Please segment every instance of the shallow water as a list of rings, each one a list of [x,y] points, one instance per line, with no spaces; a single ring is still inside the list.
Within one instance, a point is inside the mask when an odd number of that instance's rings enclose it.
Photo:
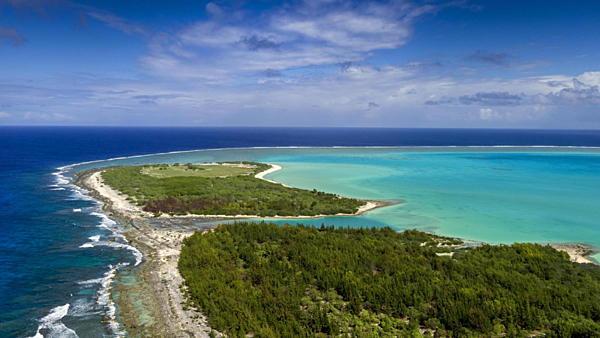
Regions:
[[[328,217],[312,220],[302,220],[303,223],[360,226],[389,226],[398,230],[412,228],[488,243],[539,242],[575,242],[591,244],[600,247],[600,208],[596,207],[600,193],[600,151],[595,149],[539,148],[434,148],[294,148],[217,150],[158,155],[91,164],[88,166],[166,162],[187,162],[218,161],[240,159],[278,164],[285,168],[265,177],[285,184],[306,189],[316,189],[354,198],[399,201],[403,203],[371,211],[360,217]]]

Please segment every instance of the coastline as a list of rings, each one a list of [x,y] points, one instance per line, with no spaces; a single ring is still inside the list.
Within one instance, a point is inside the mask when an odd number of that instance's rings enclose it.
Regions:
[[[598,265],[598,263],[588,257],[596,253],[591,246],[583,244],[575,243],[573,244],[549,244],[550,246],[559,251],[566,252],[569,256],[570,260],[577,263],[590,264]]]
[[[192,215],[173,217],[152,217],[152,213],[142,211],[140,207],[127,201],[126,197],[104,184],[100,174],[107,168],[90,170],[79,173],[73,183],[77,186],[88,191],[90,196],[103,203],[102,209],[109,217],[117,219],[126,224],[127,231],[122,233],[128,241],[143,253],[144,262],[137,267],[123,271],[117,270],[111,280],[113,288],[109,291],[119,310],[118,317],[119,328],[125,330],[130,337],[156,336],[180,338],[186,337],[210,337],[211,331],[218,337],[223,336],[209,327],[202,312],[186,305],[186,300],[181,288],[184,281],[178,270],[178,261],[183,239],[192,235],[197,231],[207,231],[194,226],[193,219],[255,219],[259,216]],[[360,215],[370,210],[393,204],[379,201],[366,201],[355,214],[339,214],[334,216],[353,216]],[[259,179],[281,184],[264,178],[267,174],[281,169],[281,167],[273,165],[270,169],[257,175]],[[317,215],[319,216],[269,217],[280,219],[304,219],[324,217],[333,215]],[[161,227],[154,225],[149,221],[161,223]]]
[[[255,175],[255,178],[261,179],[268,182],[281,185],[285,187],[292,188],[288,185],[286,185],[282,183],[271,180],[265,178],[263,177],[267,175],[280,170],[283,169],[280,165],[270,164],[271,168]]]
[[[144,253],[146,261],[137,272],[136,281],[133,285],[116,284],[113,291],[118,294],[118,305],[120,309],[120,319],[123,323],[124,329],[132,337],[142,337],[146,336],[183,338],[192,337],[210,337],[211,329],[200,311],[184,306],[186,299],[180,288],[184,281],[178,269],[178,262],[183,239],[193,235],[196,229],[184,230],[170,230],[158,229],[141,221],[132,221],[132,228],[126,235],[127,239],[138,246]]]
[[[120,195],[118,191],[114,190],[104,182],[100,174],[107,169],[90,170],[90,175],[82,179],[82,183],[95,191],[107,201],[111,204],[112,211],[125,217],[133,219],[147,218],[158,219],[183,219],[187,218],[210,219],[263,219],[267,218],[271,219],[312,219],[330,216],[357,216],[374,209],[395,204],[390,202],[368,200],[364,200],[365,204],[359,207],[356,213],[352,214],[348,214],[340,213],[333,215],[297,216],[283,216],[263,217],[255,215],[200,215],[196,214],[178,215],[173,215],[163,214],[157,217],[153,217],[153,213],[144,211],[138,206],[125,199],[127,195]],[[268,174],[282,169],[281,166],[271,164],[271,168],[255,175],[256,178],[272,183],[282,185],[286,187],[291,188],[290,186],[264,178]]]
[[[81,187],[90,191],[90,195],[104,202],[103,208],[111,217],[122,218],[129,226],[125,235],[128,240],[144,253],[145,262],[132,272],[138,276],[135,285],[115,284],[111,292],[117,294],[116,302],[120,310],[119,318],[122,322],[122,327],[133,337],[148,334],[153,336],[192,337],[209,337],[211,330],[201,312],[187,307],[180,287],[184,281],[178,271],[178,260],[183,238],[190,236],[198,229],[191,226],[190,218],[209,218],[238,219],[259,218],[255,216],[245,216],[191,215],[180,217],[168,217],[150,218],[151,213],[145,213],[136,205],[131,204],[121,195],[103,183],[100,174],[104,169],[96,169],[83,173],[75,183]],[[586,257],[594,253],[591,248],[581,244],[553,244],[553,248],[567,253],[572,261],[579,263],[596,263]],[[342,216],[353,216],[390,204],[378,205],[376,201],[367,201],[355,214]],[[150,224],[149,220],[155,220],[164,224],[172,224],[166,230]],[[282,168],[273,166],[257,178],[266,180],[264,176]],[[278,219],[294,219],[324,217],[320,216],[280,217]],[[173,229],[173,222],[177,222],[178,229]],[[117,270],[116,281],[122,278]],[[149,320],[141,318],[153,318]]]
[[[112,218],[117,219],[126,224],[126,231],[122,233],[128,241],[143,253],[143,263],[136,267],[123,271],[117,270],[111,279],[112,289],[108,291],[119,309],[117,319],[120,329],[127,331],[129,337],[167,337],[180,338],[199,337],[203,338],[210,337],[211,330],[201,312],[191,308],[184,308],[185,297],[180,288],[184,281],[178,271],[178,261],[183,239],[192,235],[197,229],[181,224],[180,229],[162,229],[148,224],[146,219],[129,211],[114,207],[119,200],[106,195],[96,189],[101,184],[90,184],[96,181],[94,175],[100,171],[81,172],[78,178],[73,182],[76,186],[89,191],[89,195],[103,203],[102,210]],[[124,279],[133,279],[133,282],[125,283]]]

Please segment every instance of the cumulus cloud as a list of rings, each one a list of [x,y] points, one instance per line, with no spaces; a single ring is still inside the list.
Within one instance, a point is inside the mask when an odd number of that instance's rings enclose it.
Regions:
[[[138,79],[91,78],[52,82],[0,84],[0,101],[15,102],[10,109],[12,116],[23,116],[23,123],[52,123],[61,119],[67,124],[84,121],[90,124],[137,124],[141,123],[183,125],[198,123],[205,125],[228,125],[233,119],[237,125],[255,125],[267,123],[272,125],[349,126],[505,126],[531,126],[551,116],[560,116],[576,125],[582,110],[597,111],[600,72],[589,72],[576,77],[561,75],[483,78],[477,74],[482,65],[523,70],[541,63],[535,60],[515,61],[511,54],[482,51],[449,60],[437,56],[400,65],[370,62],[381,49],[398,49],[412,39],[415,21],[444,7],[438,1],[408,2],[319,1],[292,2],[256,15],[211,3],[206,5],[207,19],[195,22],[176,30],[152,35],[147,28],[109,13],[90,8],[81,8],[86,17],[127,33],[145,37],[149,50],[139,59],[144,70]],[[472,63],[465,67],[465,58]],[[580,105],[574,109],[565,105]]]
[[[0,42],[8,43],[14,46],[19,46],[24,44],[24,43],[28,41],[20,34],[18,32],[15,28],[11,27],[4,27],[0,26]]]
[[[586,72],[575,78],[579,81],[592,86],[596,85],[600,85],[600,71],[594,71],[590,72]]]
[[[501,118],[497,111],[489,108],[479,109],[479,115],[481,120],[492,120]]]
[[[31,119],[22,122],[32,124],[56,123],[51,114],[59,113],[74,117],[63,123],[116,124],[136,124],[143,120],[153,124],[187,125],[195,121],[204,125],[227,125],[234,117],[237,125],[254,126],[268,121],[271,126],[397,126],[418,127],[465,126],[524,127],[600,127],[596,117],[598,104],[590,104],[580,99],[569,101],[569,105],[559,105],[549,94],[558,97],[562,88],[582,92],[591,90],[596,80],[595,74],[582,74],[576,83],[563,75],[506,79],[497,78],[467,79],[461,76],[447,75],[426,76],[413,69],[406,69],[401,66],[382,66],[378,68],[363,65],[350,67],[346,73],[335,72],[326,76],[316,77],[309,73],[293,75],[294,81],[260,84],[252,80],[232,86],[228,84],[216,85],[195,81],[186,82],[183,87],[180,81],[126,81],[115,79],[70,78],[60,83],[44,83],[8,86],[0,84],[0,102],[15,101],[15,94],[24,99],[11,106],[11,115],[18,116],[29,111]],[[500,105],[484,105],[491,99],[507,98],[511,103],[511,95],[520,97],[519,104],[509,106],[510,114]],[[477,100],[466,106],[457,99],[463,95]],[[570,87],[548,87],[547,81],[561,81]],[[148,109],[140,109],[140,101],[148,100]],[[416,94],[404,95],[408,89],[415,89]],[[509,93],[500,95],[486,95],[490,93]],[[369,108],[369,101],[378,106]],[[539,94],[544,102],[536,100]],[[424,106],[427,100],[434,104]]]
[[[8,118],[12,116],[11,114],[4,112],[0,112],[0,118]]]
[[[557,92],[548,93],[547,95],[539,94],[534,97],[535,101],[541,104],[564,105],[574,105],[578,104],[583,105],[596,105],[600,104],[600,91],[598,85],[587,85],[575,78],[573,80],[573,87],[565,88]]]

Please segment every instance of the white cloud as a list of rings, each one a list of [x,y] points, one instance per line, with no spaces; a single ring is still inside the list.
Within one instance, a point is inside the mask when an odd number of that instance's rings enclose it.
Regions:
[[[141,121],[156,125],[186,125],[193,121],[200,121],[204,125],[230,125],[234,120],[236,125],[313,126],[396,126],[419,127],[456,126],[535,127],[545,123],[550,127],[567,127],[571,125],[589,128],[600,126],[580,121],[591,116],[598,105],[589,105],[589,109],[563,107],[547,97],[559,95],[562,89],[576,90],[574,82],[564,75],[510,79],[495,78],[489,79],[455,75],[433,75],[412,67],[352,65],[344,72],[318,75],[303,73],[292,76],[276,77],[232,85],[208,84],[196,81],[156,81],[113,79],[95,79],[70,77],[63,82],[32,85],[26,84],[4,87],[0,91],[0,102],[19,98],[19,104],[13,104],[11,113],[22,115],[26,123],[52,123],[105,124],[109,121],[116,125],[139,125]],[[502,106],[499,102],[494,106],[486,106],[479,101],[469,105],[460,104],[457,98],[464,95],[471,97],[480,92],[492,92],[523,96],[518,105]],[[552,81],[561,82],[568,86],[550,87],[547,83]],[[533,99],[538,95],[546,98],[547,102],[539,102]],[[139,104],[144,100],[152,100],[158,104]],[[429,100],[436,101],[438,105],[425,105]],[[592,86],[578,85],[580,91]],[[552,120],[562,119],[560,124],[553,124]],[[579,78],[594,77],[584,73]]]
[[[74,118],[70,116],[65,114],[59,113],[53,113],[52,115],[52,119],[60,121],[63,120],[69,120]]]
[[[0,118],[8,118],[12,116],[11,114],[4,112],[0,112]]]
[[[500,117],[497,111],[492,109],[486,108],[484,109],[480,109],[479,111],[480,119],[483,120],[491,120],[500,118]]]
[[[150,72],[166,77],[185,78],[197,78],[220,83],[231,82],[244,77],[248,73],[256,73],[270,69],[278,71],[301,67],[329,65],[351,61],[363,61],[372,56],[371,52],[382,49],[397,49],[411,40],[414,21],[427,14],[434,14],[445,5],[420,5],[404,2],[383,4],[372,2],[363,3],[337,2],[333,6],[330,0],[293,5],[288,5],[262,12],[260,16],[253,18],[246,17],[243,12],[232,12],[211,3],[205,7],[214,17],[193,24],[174,34],[164,34],[150,42],[148,54],[140,57],[141,64]]]
[[[212,2],[209,2],[205,7],[206,11],[212,15],[215,16],[222,15],[223,13],[223,11],[219,6]]]
[[[22,118],[25,120],[36,120],[57,121],[72,120],[73,118],[74,117],[61,113],[45,113],[47,112],[40,113],[36,113],[29,111],[23,114]]]
[[[595,86],[600,85],[600,71],[596,71],[592,72],[586,72],[575,78],[579,81],[586,84],[591,86]]]
[[[148,35],[148,31],[144,27],[140,25],[106,11],[102,11],[94,9],[86,13],[86,15],[98,21],[102,22],[109,27],[119,30],[127,34],[133,35],[137,34],[145,36]]]

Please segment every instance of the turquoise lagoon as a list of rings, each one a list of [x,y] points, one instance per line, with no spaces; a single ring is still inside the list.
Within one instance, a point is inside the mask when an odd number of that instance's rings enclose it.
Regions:
[[[153,155],[77,165],[76,171],[94,167],[132,164],[245,160],[279,164],[284,168],[267,176],[267,178],[292,186],[308,189],[316,189],[356,198],[394,201],[400,204],[377,209],[355,217],[329,217],[300,221],[304,223],[344,226],[389,226],[395,229],[417,229],[460,238],[494,244],[520,242],[555,243],[586,243],[600,248],[600,149],[589,148],[481,147],[427,147],[409,148],[388,147],[382,148],[260,148],[209,150]],[[296,222],[275,220],[279,223]]]

